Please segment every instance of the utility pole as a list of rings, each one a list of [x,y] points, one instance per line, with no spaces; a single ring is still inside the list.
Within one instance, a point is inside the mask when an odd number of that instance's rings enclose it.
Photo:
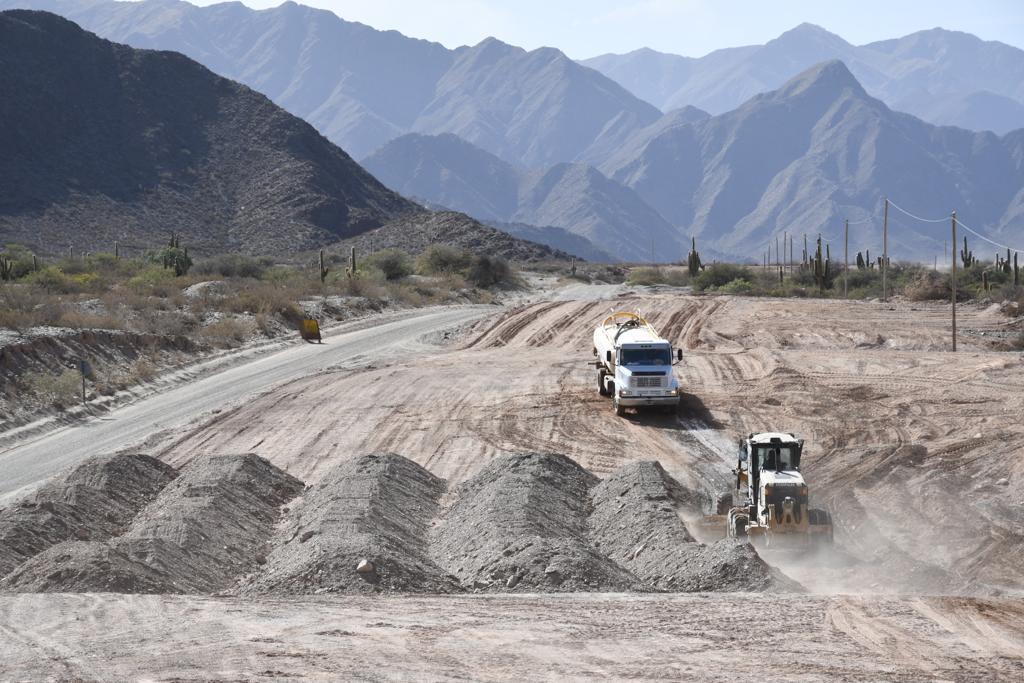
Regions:
[[[951,282],[952,320],[952,349],[955,353],[957,349],[956,305],[957,287],[957,277],[956,258],[952,259]],[[952,245],[957,244],[957,230],[956,211],[954,210],[951,215],[952,231]]]
[[[848,260],[849,262],[848,253],[848,230],[849,222],[847,218],[844,221],[844,299],[848,297]]]
[[[884,206],[883,239],[882,283],[882,300],[887,301],[887,276],[888,262],[887,239],[888,211],[889,203],[886,196]]]

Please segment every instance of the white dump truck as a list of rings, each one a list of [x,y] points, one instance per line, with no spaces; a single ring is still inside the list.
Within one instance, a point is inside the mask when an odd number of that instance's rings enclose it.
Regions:
[[[666,412],[674,412],[678,405],[680,392],[678,383],[673,373],[673,350],[671,344],[660,336],[649,323],[636,313],[617,312],[610,315],[596,328],[593,338],[593,351],[596,356],[597,382],[600,395],[612,397],[616,415],[623,416],[627,408],[659,407]],[[675,360],[682,361],[682,350],[676,350]]]

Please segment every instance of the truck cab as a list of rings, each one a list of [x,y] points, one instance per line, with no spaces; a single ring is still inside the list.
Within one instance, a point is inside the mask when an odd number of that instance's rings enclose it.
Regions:
[[[622,416],[627,408],[658,407],[667,412],[674,412],[678,406],[680,391],[679,384],[673,373],[673,359],[682,360],[681,349],[673,353],[673,346],[658,335],[650,325],[637,314],[617,313],[606,319],[595,333],[594,353],[598,356],[598,389],[601,394],[612,398],[616,414]]]

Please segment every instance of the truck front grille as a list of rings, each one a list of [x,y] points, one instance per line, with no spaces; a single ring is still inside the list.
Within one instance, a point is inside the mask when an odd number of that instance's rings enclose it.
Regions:
[[[634,378],[634,386],[638,388],[655,388],[663,386],[663,376],[639,376]]]

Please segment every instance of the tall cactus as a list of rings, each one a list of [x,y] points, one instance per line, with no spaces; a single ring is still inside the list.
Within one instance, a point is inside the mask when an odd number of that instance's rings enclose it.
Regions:
[[[322,285],[324,283],[328,274],[328,269],[324,263],[324,250],[320,248],[319,253],[319,274]]]
[[[867,266],[866,266],[864,258],[862,254],[858,251],[856,258],[856,266],[858,270],[865,270]]]
[[[350,250],[350,265],[348,271],[349,277],[355,277],[357,273],[356,248],[353,245]]]
[[[703,267],[700,256],[696,248],[695,237],[691,237],[691,251],[689,252],[687,262],[689,274],[692,276],[696,276]]]
[[[1010,274],[1011,272],[1010,258],[1011,254],[1011,250],[1007,247],[1007,254],[1006,259],[1002,261],[1002,269],[1005,274]]]
[[[814,273],[814,277],[818,287],[819,293],[823,293],[828,284],[829,277],[830,263],[827,258],[823,258],[822,251],[822,240],[819,234],[817,241],[817,245],[813,263]],[[826,244],[826,254],[829,248]]]
[[[14,279],[14,261],[6,256],[0,255],[0,280],[5,281],[9,281]]]
[[[968,249],[967,237],[965,235],[963,239],[964,243],[964,246],[960,253],[961,260],[964,268],[970,268],[976,261],[972,251]]]
[[[1013,285],[1016,287],[1020,285],[1020,274],[1018,266],[1018,255],[1015,251],[1013,258]]]

